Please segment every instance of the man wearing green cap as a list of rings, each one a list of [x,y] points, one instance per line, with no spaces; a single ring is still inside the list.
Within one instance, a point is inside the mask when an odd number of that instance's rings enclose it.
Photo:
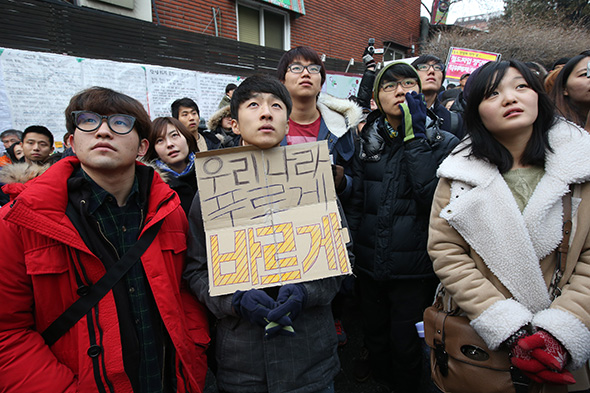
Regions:
[[[415,392],[419,390],[422,359],[421,345],[414,324],[421,321],[424,308],[431,304],[437,283],[426,249],[430,206],[437,183],[436,170],[443,159],[459,142],[455,136],[439,129],[440,119],[426,107],[419,77],[415,69],[406,63],[391,63],[382,69],[375,79],[373,95],[379,109],[371,113],[363,130],[352,165],[353,190],[347,205],[346,213],[353,236],[361,306],[363,314],[365,345],[369,353],[369,364],[375,380],[398,392]]]

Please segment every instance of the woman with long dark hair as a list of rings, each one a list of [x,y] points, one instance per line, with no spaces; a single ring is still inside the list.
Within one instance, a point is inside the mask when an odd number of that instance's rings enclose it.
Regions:
[[[560,115],[590,132],[590,123],[589,119],[590,111],[590,51],[585,51],[569,60],[561,70],[557,77],[550,94],[557,108]]]
[[[587,384],[569,391],[588,389],[588,376],[578,372],[574,376],[567,370],[576,370],[585,364],[590,356],[590,188],[590,135],[575,125],[555,117],[553,105],[539,81],[523,63],[516,61],[486,63],[469,82],[465,118],[467,137],[441,165],[437,173],[441,178],[435,196],[431,214],[428,249],[435,271],[441,282],[442,303],[450,310],[458,310],[470,319],[470,324],[492,350],[505,349],[510,352],[512,364],[531,379],[529,391],[566,392],[576,380]],[[557,248],[561,242],[565,207],[571,200],[573,224],[565,266],[559,266]]]

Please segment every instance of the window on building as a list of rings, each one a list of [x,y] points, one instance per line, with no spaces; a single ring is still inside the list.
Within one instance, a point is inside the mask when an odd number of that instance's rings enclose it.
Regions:
[[[152,22],[152,5],[151,0],[76,0],[76,5],[97,9],[108,12],[126,16],[150,22]]]
[[[238,4],[237,8],[238,18],[238,39],[243,42],[280,49],[285,49],[289,47],[288,37],[289,25],[289,18],[287,13],[280,12],[262,6],[258,8]]]
[[[259,11],[251,8],[238,5],[239,30],[239,39],[240,41],[252,44],[260,45],[260,30]]]
[[[107,3],[126,8],[131,9],[135,8],[134,7],[134,0],[97,0],[97,1],[105,3]]]
[[[388,61],[399,60],[405,58],[404,53],[401,51],[394,49],[389,48],[384,51],[383,58],[384,61]]]
[[[273,48],[280,49],[284,49],[285,23],[285,17],[284,15],[271,12],[265,10],[263,11],[264,17],[264,21],[265,41],[264,45]]]

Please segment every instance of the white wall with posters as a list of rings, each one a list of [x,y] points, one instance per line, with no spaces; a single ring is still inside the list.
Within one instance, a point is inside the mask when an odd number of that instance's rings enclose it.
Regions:
[[[189,97],[197,102],[202,116],[207,118],[216,111],[219,102],[223,96],[225,87],[228,83],[240,83],[240,76],[215,74],[165,67],[82,58],[46,53],[0,48],[0,131],[10,128],[23,129],[30,125],[43,125],[49,128],[55,136],[56,141],[61,141],[65,131],[65,118],[64,111],[71,97],[79,91],[92,86],[101,86],[111,88],[133,97],[142,103],[152,118],[170,115],[170,105],[176,98]]]
[[[60,142],[66,132],[64,111],[73,95],[86,88],[93,86],[100,86],[110,88],[133,97],[142,103],[152,118],[170,115],[170,105],[176,98],[189,97],[196,101],[199,106],[201,117],[208,119],[216,110],[228,83],[240,84],[241,76],[200,72],[176,68],[75,57],[65,55],[19,50],[0,47],[0,132],[10,128],[23,129],[31,125],[44,125],[54,134],[56,142]],[[334,74],[328,73],[326,82],[321,90],[337,97],[346,98],[357,93],[360,77],[352,75]]]

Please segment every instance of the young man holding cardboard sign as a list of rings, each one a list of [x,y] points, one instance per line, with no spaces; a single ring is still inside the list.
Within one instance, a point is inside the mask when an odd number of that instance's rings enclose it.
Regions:
[[[285,223],[278,220],[280,211],[281,219],[289,213],[276,209],[278,203],[272,205],[267,216],[272,220],[275,242],[262,244],[260,228],[241,230],[231,219],[232,233],[249,233],[236,240],[234,251],[221,254],[223,236],[205,234],[205,230],[214,220],[205,208],[210,198],[205,195],[205,188],[199,187],[202,192],[193,202],[189,216],[190,236],[188,250],[189,261],[184,276],[194,294],[204,302],[218,319],[216,353],[218,368],[216,376],[220,392],[307,392],[328,393],[334,391],[333,380],[339,369],[336,334],[329,305],[340,286],[341,276],[284,284],[284,278],[275,282],[274,286],[260,284],[272,274],[264,276],[260,270],[278,264],[291,271],[293,266],[283,262],[288,259],[295,264],[297,257],[284,258],[287,253],[280,246],[290,241],[297,243],[297,236],[312,238],[301,227],[297,227],[291,239],[286,230],[279,233],[277,227]],[[288,90],[276,79],[265,76],[254,76],[245,80],[233,94],[231,106],[233,132],[242,136],[242,145],[254,146],[259,149],[243,149],[250,155],[264,153],[264,165],[272,164],[271,156],[287,132],[291,101]],[[259,284],[244,286],[230,294],[215,296],[216,284],[212,277],[234,277],[240,274],[244,276],[255,276]],[[223,160],[219,157],[203,153],[213,164],[209,168],[215,187],[222,187],[220,177],[213,171],[225,165],[242,159]],[[227,270],[221,262],[208,270],[207,251],[216,248],[217,256],[226,255],[224,262],[236,268]],[[237,184],[254,170],[233,172]],[[263,181],[273,175],[273,167],[256,174]],[[350,266],[342,267],[338,275],[350,270]],[[327,173],[330,174],[329,160],[325,161]]]

